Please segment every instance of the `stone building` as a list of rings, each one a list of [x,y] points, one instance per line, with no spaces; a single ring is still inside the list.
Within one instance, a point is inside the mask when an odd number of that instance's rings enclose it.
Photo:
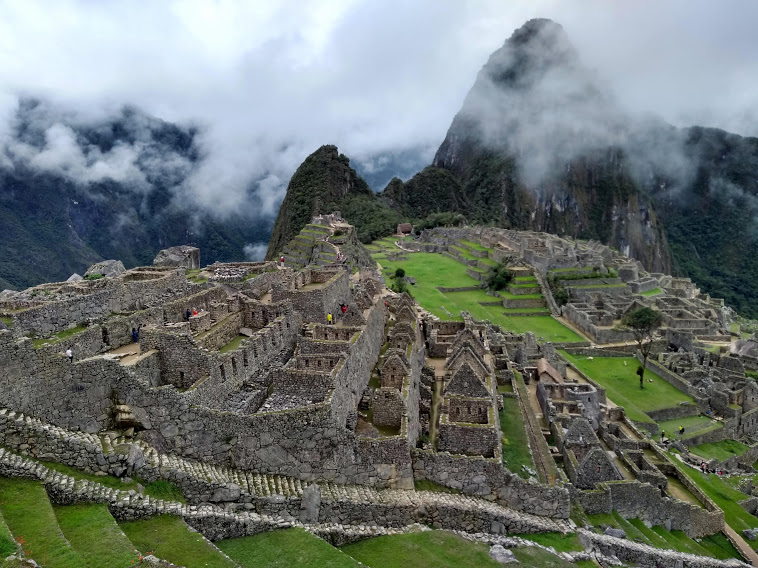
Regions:
[[[439,427],[438,449],[456,454],[477,455],[488,457],[499,455],[500,447],[500,433],[496,402],[496,387],[494,369],[489,361],[490,357],[486,348],[478,337],[469,329],[463,328],[455,337],[451,343],[451,352],[446,362],[446,373]]]

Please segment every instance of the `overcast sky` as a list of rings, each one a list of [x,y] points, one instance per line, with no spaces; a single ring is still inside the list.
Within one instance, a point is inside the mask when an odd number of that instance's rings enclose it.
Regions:
[[[129,102],[162,119],[200,125],[204,161],[192,177],[190,188],[200,204],[230,210],[237,206],[245,187],[257,182],[262,214],[275,212],[290,175],[306,155],[324,143],[334,143],[354,161],[368,160],[377,153],[422,148],[430,161],[482,64],[523,22],[532,17],[548,17],[562,24],[582,57],[629,110],[656,114],[677,125],[700,123],[758,137],[758,3],[754,0],[338,0],[176,1],[21,0],[0,2],[0,144],[19,96],[33,95],[76,110],[84,120],[94,120]]]

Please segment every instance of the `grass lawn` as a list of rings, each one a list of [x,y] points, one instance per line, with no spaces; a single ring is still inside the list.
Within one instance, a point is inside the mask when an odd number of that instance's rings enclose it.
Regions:
[[[507,316],[502,306],[483,306],[479,303],[497,301],[498,297],[488,296],[483,289],[471,291],[442,293],[436,287],[448,287],[453,288],[479,286],[479,282],[466,274],[466,267],[455,260],[440,254],[428,253],[409,253],[407,261],[389,261],[382,265],[386,274],[393,274],[397,268],[403,268],[408,276],[415,278],[417,284],[410,287],[410,291],[416,300],[426,309],[435,315],[446,320],[461,320],[460,312],[467,309],[475,319],[489,320],[505,329],[518,333],[533,331],[537,336],[553,342],[582,342],[582,338],[550,316]],[[542,298],[540,294],[515,296],[501,290],[501,295],[522,299],[531,297]]]
[[[692,402],[692,398],[669,384],[649,369],[645,373],[644,389],[639,389],[639,379],[635,372],[639,363],[635,357],[596,357],[591,360],[586,356],[573,356],[561,350],[562,355],[579,369],[606,389],[608,398],[618,405],[624,407],[630,419],[642,422],[653,422],[644,412],[676,406],[681,402]]]
[[[16,552],[16,546],[11,532],[0,513],[0,559],[4,558]]]
[[[553,547],[556,551],[561,552],[583,551],[584,548],[578,539],[575,533],[564,534],[558,533],[541,533],[539,534],[529,534],[519,535],[520,537],[537,543],[547,547]]]
[[[192,532],[181,518],[163,515],[144,520],[121,523],[120,527],[136,548],[146,554],[151,553],[158,557],[187,568],[203,567],[218,568],[232,568],[236,565],[221,554],[214,548],[208,544],[200,534]]]
[[[715,426],[720,427],[724,425],[711,419],[706,416],[699,415],[682,418],[658,422],[659,428],[665,431],[668,437],[673,438],[678,438],[679,427],[682,426],[685,428],[685,438],[689,435],[701,432],[706,429],[710,429]]]
[[[299,528],[267,532],[252,536],[223,540],[215,543],[220,549],[243,568],[273,568],[277,567],[328,568],[358,568],[359,564],[354,559],[325,541]]]
[[[485,247],[482,245],[466,240],[457,241],[470,249],[480,251],[492,251],[493,249]]]
[[[525,427],[525,420],[521,412],[517,399],[509,397],[504,397],[504,408],[499,413],[502,435],[503,462],[510,471],[525,479],[530,477],[522,467],[523,464],[534,470],[535,466],[527,443],[528,437]]]
[[[378,537],[341,547],[345,553],[371,568],[496,568],[502,566],[489,557],[489,547],[483,544],[471,542],[448,532],[435,530],[424,532]]]
[[[78,504],[67,506],[58,506],[54,507],[55,514],[62,532],[71,545],[84,559],[88,568],[112,568],[129,567],[138,557],[138,553],[130,542],[122,532],[104,504]]]
[[[758,528],[758,517],[751,515],[736,502],[746,499],[746,495],[728,484],[715,474],[705,474],[682,464],[675,455],[671,455],[672,460],[681,471],[698,485],[724,512],[726,522],[738,533],[745,529],[752,528]]]
[[[415,491],[426,491],[444,493],[448,493],[461,494],[460,490],[449,487],[427,480],[414,480]]]
[[[86,326],[76,326],[76,327],[58,332],[58,333],[46,338],[33,339],[33,347],[37,348],[58,343],[65,339],[70,337],[85,330]]]
[[[651,290],[646,292],[641,293],[641,295],[646,296],[654,296],[662,293],[662,289],[658,288],[655,288]]]
[[[233,339],[228,343],[219,349],[219,353],[222,354],[232,351],[238,348],[242,340],[247,338],[245,337],[247,336],[239,335]]]
[[[40,482],[21,479],[0,478],[0,510],[15,539],[23,539],[22,546],[28,556],[47,568],[80,568],[85,565],[84,559],[69,545],[60,532],[56,518],[44,488]]]
[[[701,444],[690,448],[690,451],[708,460],[715,459],[721,461],[727,460],[732,457],[742,455],[748,448],[748,446],[736,440],[725,440],[718,442]]]

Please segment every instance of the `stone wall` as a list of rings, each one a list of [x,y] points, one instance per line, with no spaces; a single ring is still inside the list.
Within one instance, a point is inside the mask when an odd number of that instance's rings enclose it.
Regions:
[[[90,292],[62,300],[51,302],[15,313],[13,329],[17,335],[31,333],[44,336],[77,326],[82,322],[107,318],[112,313],[142,310],[154,302],[161,301],[187,293],[191,286],[187,281],[183,270],[155,271],[155,278],[129,281],[131,270],[116,278],[106,278],[89,283]]]
[[[516,510],[536,515],[563,518],[568,518],[570,510],[569,495],[566,489],[526,481],[506,470],[499,460],[477,457],[468,457],[417,449],[412,452],[414,476],[417,479],[426,479],[445,486],[460,490],[465,493],[491,499]]]
[[[618,481],[598,484],[596,490],[590,491],[573,490],[572,496],[582,507],[586,514],[609,513],[615,510],[625,519],[638,518],[653,525],[663,525],[670,526],[672,530],[683,530],[689,537],[698,538],[719,532],[724,528],[724,517],[721,511],[709,511],[698,506],[662,496],[659,489],[648,484],[635,481]]]
[[[362,456],[362,446],[353,433],[343,428],[349,409],[354,409],[365,385],[356,385],[356,381],[368,381],[369,372],[375,363],[384,330],[384,305],[379,301],[369,316],[367,328],[353,344],[347,361],[339,373],[334,395],[343,398],[338,404],[332,395],[322,403],[285,411],[239,415],[191,405],[205,382],[182,394],[171,386],[153,387],[143,379],[146,365],[159,366],[157,355],[148,356],[137,366],[121,366],[117,361],[97,357],[70,364],[62,354],[40,353],[33,349],[29,339],[16,340],[6,331],[0,332],[0,368],[4,369],[0,382],[0,404],[38,417],[53,424],[75,430],[96,432],[109,427],[114,403],[128,405],[144,426],[146,439],[180,456],[249,470],[287,475],[310,481],[318,479],[387,485],[408,482],[388,475],[383,479],[377,474],[388,470],[393,462],[371,462]],[[403,440],[406,467],[398,469],[405,480],[411,480],[411,471],[407,440]]]
[[[683,553],[671,550],[663,550],[630,541],[593,533],[586,530],[579,530],[579,539],[586,548],[598,552],[607,557],[615,558],[624,563],[636,566],[691,568],[743,568],[749,565],[735,559],[723,560]]]

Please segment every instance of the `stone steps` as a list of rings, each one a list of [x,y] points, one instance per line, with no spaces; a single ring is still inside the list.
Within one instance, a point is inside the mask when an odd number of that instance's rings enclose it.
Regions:
[[[84,444],[91,444],[92,461],[99,451],[108,456],[118,444],[134,444],[142,450],[145,464],[142,475],[147,479],[160,478],[175,482],[181,487],[188,487],[197,494],[211,495],[216,489],[234,484],[240,487],[240,503],[278,496],[298,500],[309,483],[295,478],[271,474],[255,473],[212,464],[189,461],[175,456],[161,454],[143,442],[123,437],[97,436],[80,432],[70,432],[6,409],[0,409],[0,419],[15,420],[27,427]],[[520,513],[495,503],[467,495],[388,489],[378,490],[367,486],[326,483],[320,483],[322,502],[343,509],[359,510],[370,505],[407,511],[427,505],[433,508],[454,511],[456,515],[473,515],[482,518],[496,518],[498,523],[511,527],[518,527],[526,532],[541,532],[547,530],[562,532],[569,530],[567,522]],[[128,509],[135,501],[143,508],[162,511],[167,507],[174,512],[179,505],[156,502],[145,496],[137,497],[90,482],[74,482],[72,478],[48,470],[38,464],[32,476],[49,481],[55,486],[60,485],[80,499],[101,502],[118,502]],[[4,458],[22,469],[30,466],[34,461],[0,449]],[[360,524],[360,519],[352,518],[353,523]]]

